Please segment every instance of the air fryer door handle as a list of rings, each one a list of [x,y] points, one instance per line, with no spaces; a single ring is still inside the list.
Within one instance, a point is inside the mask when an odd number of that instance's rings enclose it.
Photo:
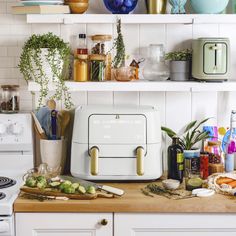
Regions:
[[[144,158],[145,152],[144,148],[140,146],[140,148],[139,146],[136,150],[136,171],[138,176],[143,176],[144,174]]]
[[[91,175],[95,175],[94,176],[98,175],[98,168],[99,162],[98,164],[99,154],[99,148],[95,146],[91,148],[89,152],[89,153],[91,159],[90,164],[90,169]]]

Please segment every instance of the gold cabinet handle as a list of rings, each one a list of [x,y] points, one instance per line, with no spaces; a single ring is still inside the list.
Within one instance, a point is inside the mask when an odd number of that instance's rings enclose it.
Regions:
[[[137,167],[137,175],[142,176],[144,175],[144,149],[143,147],[139,147],[136,149],[136,153],[137,161],[136,159]]]
[[[91,175],[98,175],[98,165],[99,151],[98,147],[92,147],[90,150],[91,163],[90,167]]]
[[[106,226],[108,224],[108,220],[106,219],[102,219],[100,223],[101,225]]]

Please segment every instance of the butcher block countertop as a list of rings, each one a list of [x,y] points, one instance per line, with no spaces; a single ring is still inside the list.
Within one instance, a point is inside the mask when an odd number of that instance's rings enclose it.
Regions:
[[[217,194],[211,197],[205,198],[192,198],[180,200],[170,200],[161,196],[150,197],[143,194],[140,189],[146,186],[147,183],[113,183],[109,185],[125,190],[125,195],[120,198],[105,199],[101,198],[93,200],[70,200],[66,201],[52,200],[46,200],[42,202],[35,200],[25,199],[20,197],[15,201],[14,208],[15,212],[81,212],[112,212],[135,213],[207,213],[236,213],[236,198]]]

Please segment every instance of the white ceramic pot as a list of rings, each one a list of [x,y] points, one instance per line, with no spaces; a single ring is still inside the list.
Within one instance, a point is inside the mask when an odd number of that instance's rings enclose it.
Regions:
[[[66,156],[66,140],[62,139],[63,140],[47,140],[41,139],[40,142],[40,147],[41,161],[42,163],[46,163],[51,170],[54,171],[59,170],[61,166],[62,173],[63,171],[65,166]]]

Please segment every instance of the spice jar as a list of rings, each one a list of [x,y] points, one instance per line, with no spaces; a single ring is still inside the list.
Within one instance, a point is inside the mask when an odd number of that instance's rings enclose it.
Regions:
[[[88,55],[84,55],[80,54],[76,56],[74,60],[74,81],[79,82],[85,82],[89,80],[88,65]]]
[[[185,163],[185,180],[186,188],[188,191],[192,191],[192,190],[197,188],[201,188],[203,182],[201,178],[200,177],[200,150],[196,149],[198,150],[186,150],[184,151]]]
[[[17,85],[3,85],[1,86],[2,90],[2,95],[1,108],[1,112],[6,113],[15,113],[19,111],[19,86]]]
[[[104,81],[105,79],[105,74],[106,62],[105,64],[106,57],[105,55],[93,54],[94,55],[90,55],[90,80],[93,81]]]
[[[110,35],[92,35],[91,38],[93,42],[91,50],[91,54],[97,54],[104,55],[106,56],[106,60],[105,79],[107,80],[111,80],[111,70],[112,58],[111,53],[110,51],[112,47],[111,44],[112,36]]]
[[[208,141],[207,145],[204,147],[204,151],[207,151],[209,154],[209,175],[211,175],[215,173],[220,173],[224,172],[224,157],[223,153],[221,149],[221,142],[215,141]]]

